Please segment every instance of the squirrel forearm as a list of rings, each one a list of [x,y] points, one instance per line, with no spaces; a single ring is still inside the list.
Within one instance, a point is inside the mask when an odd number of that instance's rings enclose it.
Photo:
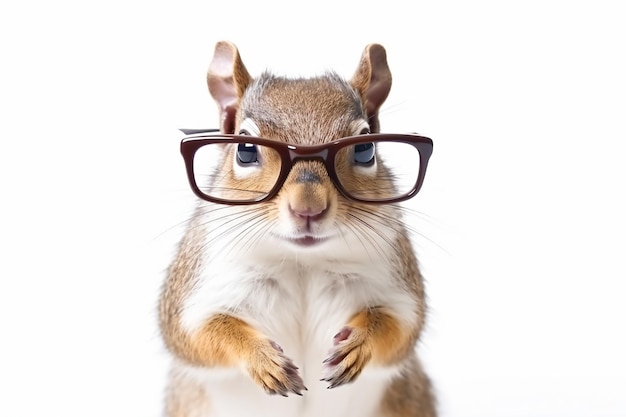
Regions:
[[[407,353],[413,348],[418,335],[419,328],[410,328],[404,323],[397,319],[387,308],[381,307],[373,307],[362,311],[354,315],[348,323],[348,327],[353,328],[363,329],[366,334],[367,340],[371,350],[371,362],[375,364],[384,365],[391,365],[406,357]]]
[[[165,338],[168,348],[180,358],[194,365],[210,367],[221,366],[229,367],[237,365],[247,356],[246,352],[250,351],[258,338],[255,331],[246,323],[241,320],[225,314],[216,314],[211,317],[200,327],[193,331],[184,330],[179,323],[169,323],[169,329],[163,332],[170,337]]]

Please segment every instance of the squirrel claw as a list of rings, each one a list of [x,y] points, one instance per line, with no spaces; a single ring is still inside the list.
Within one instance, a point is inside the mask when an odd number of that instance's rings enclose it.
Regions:
[[[320,380],[329,383],[327,389],[332,389],[341,385],[352,382],[359,376],[363,368],[371,357],[371,353],[365,337],[365,332],[359,329],[355,329],[344,327],[333,339],[333,348],[330,350],[329,355],[323,362],[323,374]]]
[[[268,342],[263,347],[258,349],[256,354],[249,363],[248,370],[251,377],[256,382],[270,395],[280,395],[286,397],[291,393],[302,396],[302,391],[307,390],[296,366],[293,363],[291,359],[284,355],[282,349],[275,342]]]

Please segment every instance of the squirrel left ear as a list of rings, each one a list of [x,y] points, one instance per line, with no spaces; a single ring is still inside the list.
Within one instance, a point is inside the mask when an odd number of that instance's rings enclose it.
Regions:
[[[252,82],[252,78],[248,72],[240,57],[238,50],[234,44],[226,41],[221,41],[216,44],[214,55],[209,67],[207,78],[208,86],[210,93],[218,105],[220,113],[220,128],[223,133],[230,134],[234,133],[237,113],[241,99],[248,85]]]
[[[358,67],[355,73],[349,82],[360,94],[364,103],[367,114],[371,133],[379,132],[380,126],[379,127],[378,113],[379,109],[386,99],[391,88],[392,81],[392,77],[387,63],[386,52],[383,46],[378,44],[368,44],[364,50]]]

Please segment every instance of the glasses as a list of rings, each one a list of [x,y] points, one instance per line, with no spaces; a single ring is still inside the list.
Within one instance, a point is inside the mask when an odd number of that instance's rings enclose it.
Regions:
[[[428,162],[433,150],[432,139],[414,134],[367,134],[342,138],[322,145],[296,145],[253,136],[212,133],[205,130],[182,130],[187,136],[181,140],[181,152],[185,162],[188,179],[193,192],[200,198],[211,202],[234,205],[261,203],[275,197],[283,185],[295,163],[299,161],[320,161],[324,165],[329,177],[338,191],[346,198],[363,203],[392,203],[406,200],[416,195],[422,186]],[[297,177],[299,181],[321,180],[314,174],[309,172],[309,178]]]

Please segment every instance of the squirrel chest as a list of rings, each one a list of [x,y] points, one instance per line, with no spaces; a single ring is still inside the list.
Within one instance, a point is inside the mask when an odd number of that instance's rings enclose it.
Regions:
[[[389,265],[378,263],[352,263],[317,260],[310,263],[280,262],[260,263],[249,259],[232,262],[209,262],[210,268],[202,274],[185,304],[183,319],[189,329],[197,328],[208,317],[217,312],[228,313],[242,319],[274,340],[280,340],[280,348],[285,352],[291,352],[290,357],[297,366],[307,390],[301,396],[268,396],[239,369],[206,370],[198,367],[182,366],[193,379],[212,393],[214,407],[223,408],[224,413],[215,415],[291,417],[300,416],[378,416],[379,406],[389,380],[401,370],[399,366],[371,366],[364,370],[357,381],[340,389],[330,390],[320,381],[325,372],[323,361],[329,356],[329,342],[340,329],[335,324],[348,322],[355,312],[367,306],[394,305],[407,317],[415,317],[415,305],[400,284],[392,285],[393,279],[389,272]]]

